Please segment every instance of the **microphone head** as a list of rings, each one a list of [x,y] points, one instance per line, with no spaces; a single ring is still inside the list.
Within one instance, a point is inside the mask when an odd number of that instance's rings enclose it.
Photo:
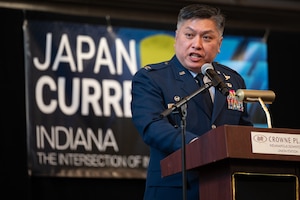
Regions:
[[[205,75],[206,75],[206,71],[209,69],[214,70],[214,69],[211,63],[206,63],[202,65],[201,70],[202,74]]]
[[[218,75],[215,71],[211,63],[206,63],[202,65],[201,70],[202,74],[207,76],[212,82],[214,87],[216,87],[223,95],[227,96],[229,94],[229,90],[226,85],[223,81]],[[207,71],[208,70],[210,71]]]

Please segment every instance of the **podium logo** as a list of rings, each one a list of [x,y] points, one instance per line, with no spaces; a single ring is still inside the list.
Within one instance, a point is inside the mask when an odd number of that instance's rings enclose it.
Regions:
[[[253,140],[259,143],[263,143],[267,141],[267,137],[263,135],[259,134],[255,135],[254,135],[253,139],[255,139]]]

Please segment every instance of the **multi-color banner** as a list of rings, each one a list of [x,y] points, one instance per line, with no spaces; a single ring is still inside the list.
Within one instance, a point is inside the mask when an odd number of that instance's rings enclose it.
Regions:
[[[149,149],[143,142],[132,123],[130,106],[131,98],[131,78],[137,70],[147,64],[170,59],[173,55],[174,31],[130,28],[52,21],[25,20],[23,25],[25,46],[26,96],[28,151],[29,174],[35,176],[92,177],[127,178],[145,178],[149,157]],[[224,40],[221,52],[217,59],[222,63],[234,68],[243,75],[250,89],[267,89],[268,85],[266,53],[266,44],[258,38],[227,36]],[[250,111],[255,115],[257,108]],[[262,119],[262,124],[266,123]]]

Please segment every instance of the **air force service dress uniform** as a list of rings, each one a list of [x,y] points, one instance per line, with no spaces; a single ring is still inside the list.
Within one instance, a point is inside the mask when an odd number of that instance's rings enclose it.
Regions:
[[[200,88],[189,71],[181,65],[175,55],[170,61],[146,66],[138,71],[132,79],[132,86],[134,89],[132,95],[132,119],[136,127],[144,142],[150,146],[150,159],[148,168],[146,184],[145,199],[153,200],[158,199],[164,200],[169,199],[175,200],[182,199],[182,194],[173,192],[170,187],[182,188],[182,174],[180,173],[162,178],[161,171],[160,161],[173,152],[181,148],[182,144],[181,117],[178,113],[174,112],[164,118],[160,118],[160,114],[166,109],[179,101],[183,98],[188,96]],[[229,95],[225,96],[216,89],[215,93],[213,109],[212,113],[209,112],[204,103],[201,93],[195,96],[187,102],[186,131],[186,143],[190,142],[193,138],[198,137],[215,127],[226,124],[235,125],[243,125],[252,126],[250,118],[246,110],[246,104],[237,100],[235,96],[235,91],[246,88],[243,78],[235,71],[223,65],[213,62],[212,64],[215,70],[221,77],[229,90]],[[197,172],[187,171],[187,199],[193,199],[192,197],[198,196],[198,184],[199,178]],[[170,190],[169,196],[159,196],[155,191],[156,186],[165,188],[165,190]],[[200,153],[205,155],[205,152]]]

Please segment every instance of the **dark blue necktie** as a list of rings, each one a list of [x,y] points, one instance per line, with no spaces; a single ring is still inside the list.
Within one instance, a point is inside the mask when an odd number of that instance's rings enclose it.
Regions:
[[[210,112],[211,113],[212,113],[213,105],[209,90],[208,89],[208,88],[204,90],[198,95],[202,95],[204,99],[204,101],[208,108]],[[201,74],[199,74],[195,77],[196,81],[199,85],[200,87],[204,85],[203,79],[204,75],[200,73]]]

